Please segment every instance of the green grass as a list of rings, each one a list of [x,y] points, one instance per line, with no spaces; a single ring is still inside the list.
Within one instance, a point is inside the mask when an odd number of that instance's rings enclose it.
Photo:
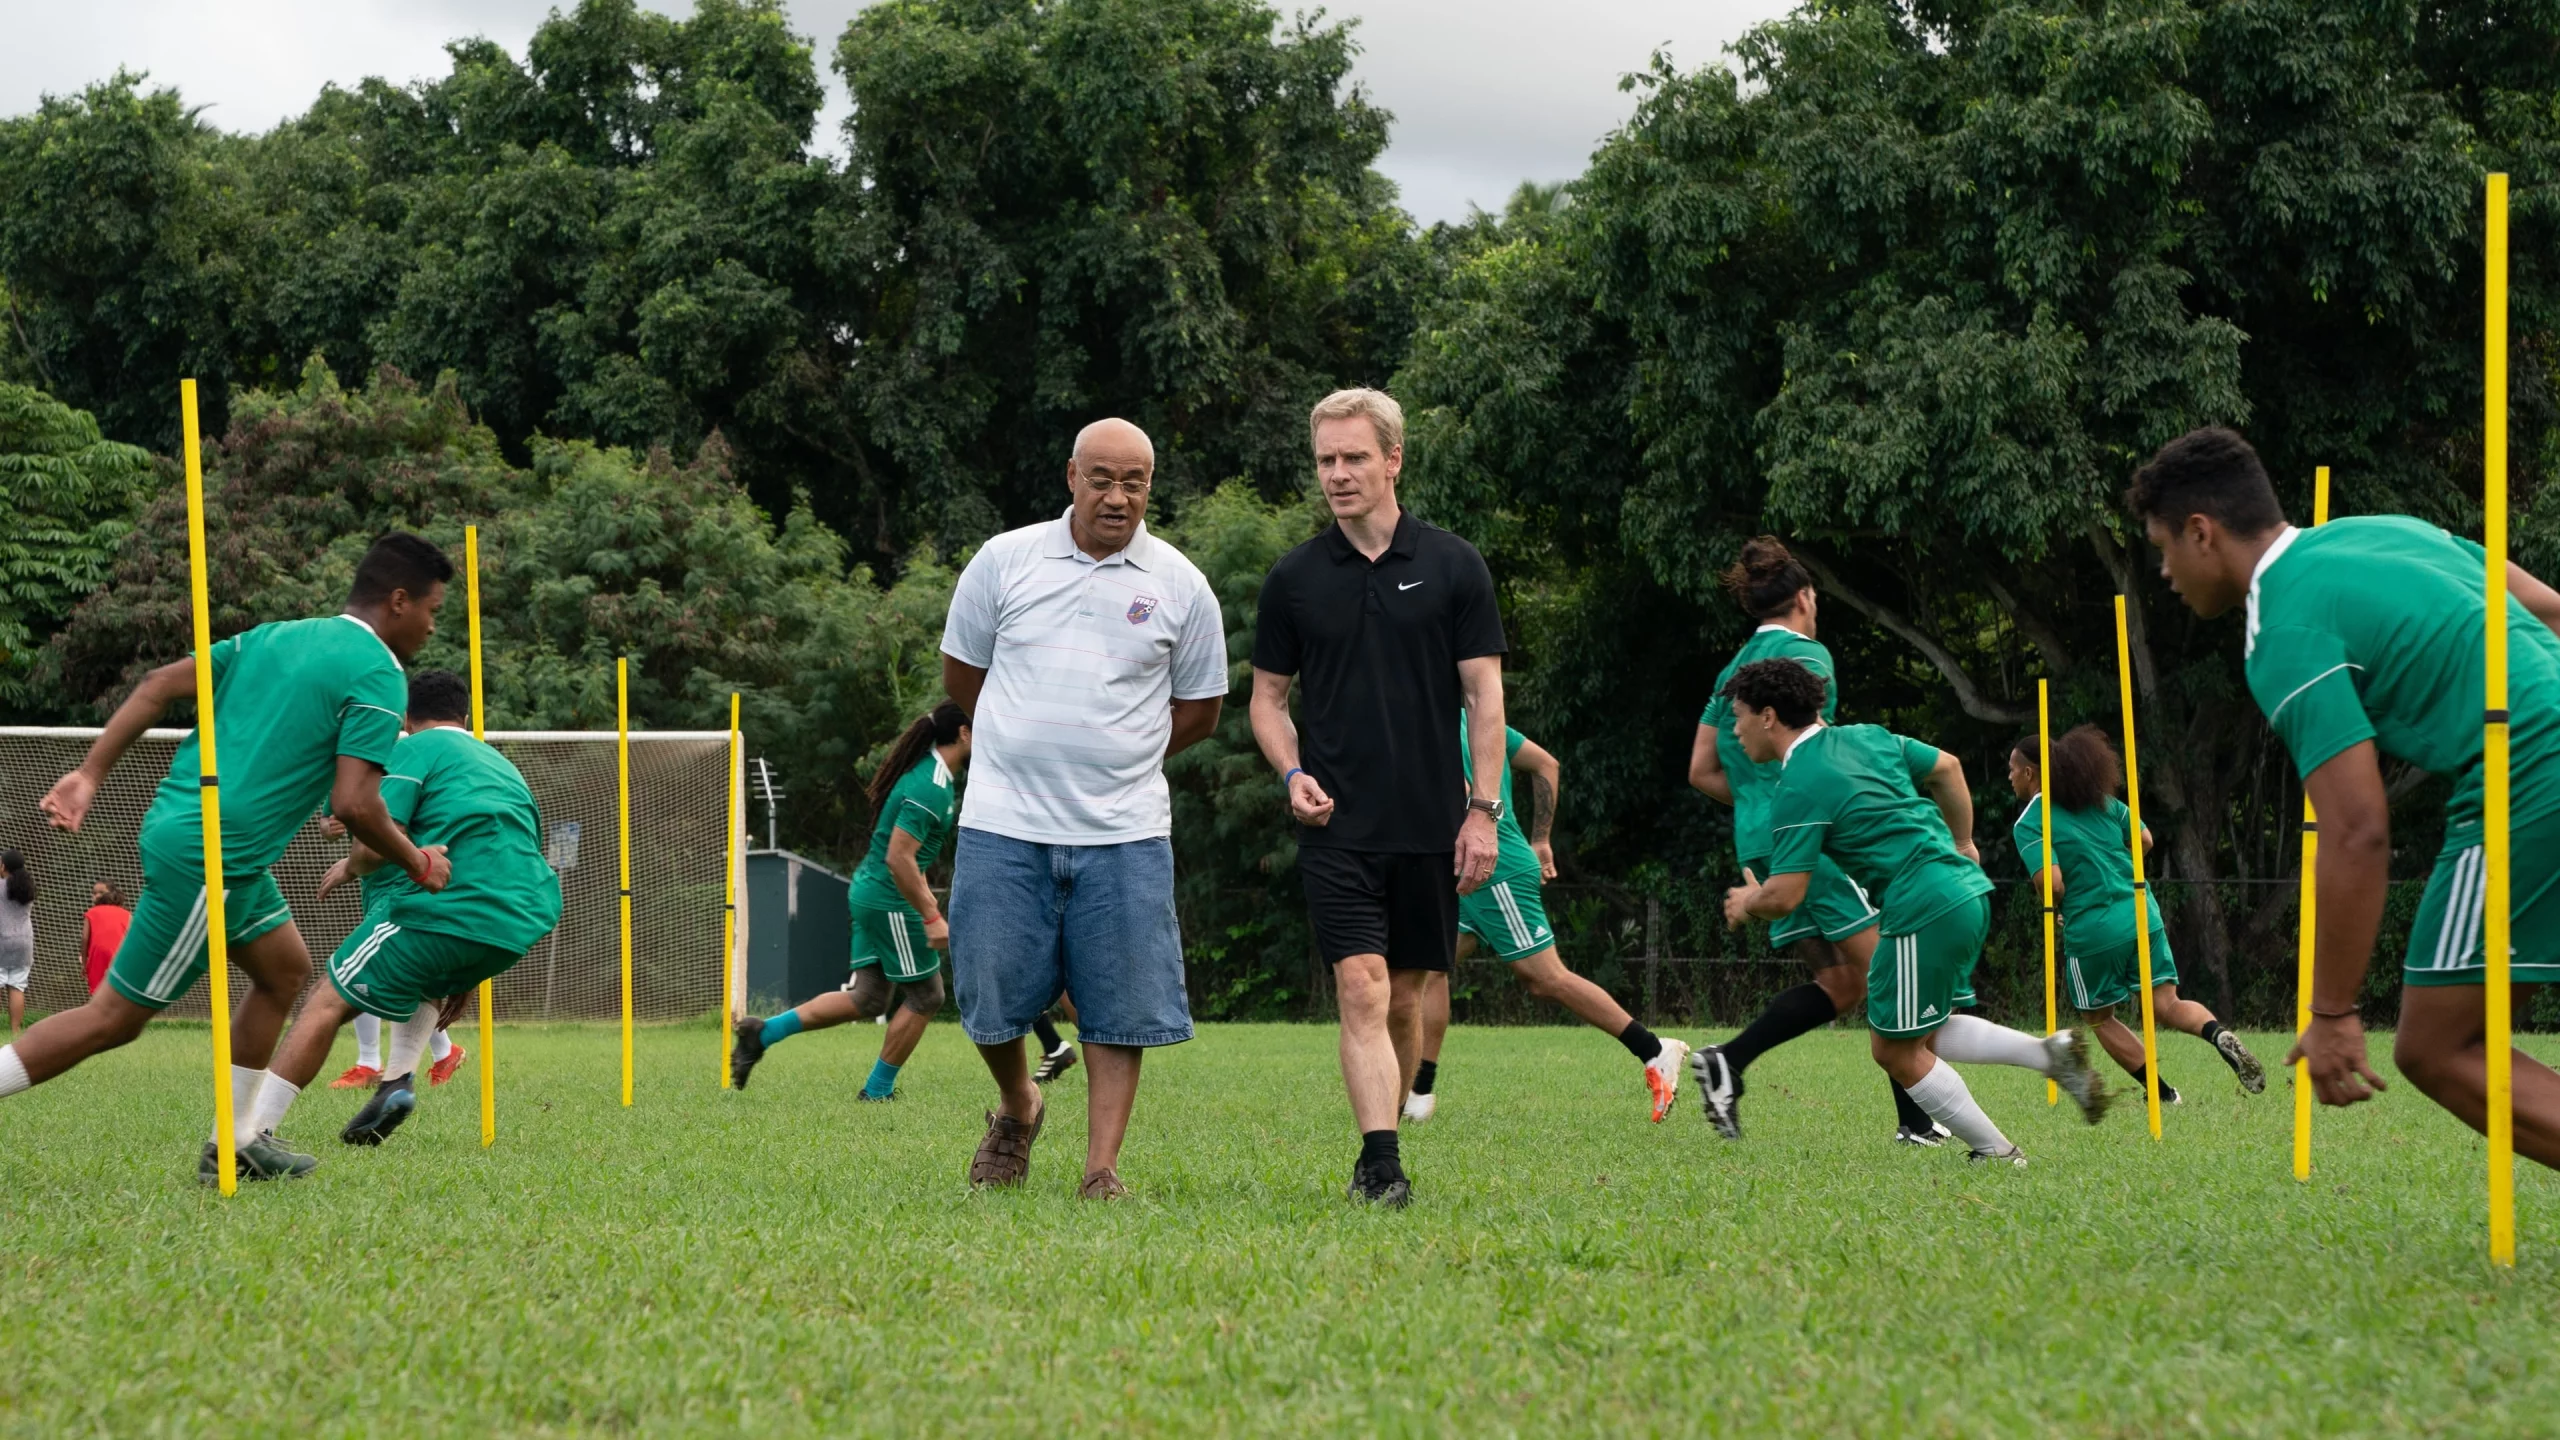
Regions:
[[[1136,1196],[1113,1208],[1079,1204],[1083,1073],[1064,1081],[1025,1192],[972,1195],[962,1179],[989,1087],[955,1028],[932,1030],[894,1108],[848,1104],[877,1046],[873,1028],[808,1035],[777,1050],[744,1094],[717,1092],[708,1030],[644,1031],[637,1108],[619,1109],[610,1030],[507,1031],[500,1145],[480,1149],[473,1081],[446,1086],[388,1147],[353,1152],[333,1140],[358,1096],[315,1089],[286,1128],[325,1161],[314,1178],[218,1199],[190,1181],[206,1108],[205,1031],[170,1027],[0,1109],[0,1430],[14,1434],[927,1433],[1413,1433],[2519,1435],[2560,1431],[2560,1192],[2538,1167],[2520,1174],[2523,1265],[2506,1275],[2485,1264],[2481,1143],[2404,1086],[2356,1112],[2322,1111],[2316,1183],[2289,1179],[2287,1087],[2247,1100],[2201,1044],[2175,1036],[2164,1069],[2190,1096],[2154,1145],[2134,1105],[2089,1130],[2022,1072],[1974,1069],[1975,1092],[2035,1158],[2023,1172],[1891,1147],[1885,1087],[1858,1034],[1826,1032],[1770,1056],[1754,1076],[1743,1144],[1714,1141],[1686,1090],[1670,1124],[1651,1126],[1624,1054],[1588,1030],[1458,1030],[1448,1043],[1439,1118],[1406,1134],[1418,1203],[1404,1214],[1355,1210],[1340,1198],[1354,1147],[1327,1028],[1223,1027],[1152,1059],[1123,1170]]]

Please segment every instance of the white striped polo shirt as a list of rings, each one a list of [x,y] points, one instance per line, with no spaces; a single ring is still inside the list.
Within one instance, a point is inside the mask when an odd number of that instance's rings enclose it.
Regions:
[[[1171,730],[1171,701],[1222,697],[1228,690],[1225,626],[1216,597],[1196,565],[1141,526],[1125,549],[1098,562],[1078,550],[1064,514],[1052,521],[1006,532],[986,542],[964,569],[950,605],[941,651],[989,674],[972,718],[974,747],[958,825],[1033,843],[1111,844],[1169,835],[1171,802],[1161,763]]]

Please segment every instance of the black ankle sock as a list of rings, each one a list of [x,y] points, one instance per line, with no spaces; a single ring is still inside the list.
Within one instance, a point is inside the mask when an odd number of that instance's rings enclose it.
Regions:
[[[1774,997],[1759,1015],[1736,1036],[1719,1047],[1734,1072],[1740,1072],[1763,1052],[1831,1022],[1840,1013],[1831,999],[1818,984],[1803,983]]]
[[[1361,1152],[1355,1167],[1360,1170],[1384,1169],[1400,1174],[1400,1159],[1397,1130],[1391,1129],[1363,1132],[1361,1138]]]
[[[1618,1034],[1618,1039],[1640,1063],[1649,1063],[1659,1055],[1662,1047],[1661,1041],[1639,1021],[1631,1020],[1629,1025]]]
[[[1931,1132],[1935,1120],[1909,1095],[1905,1087],[1889,1079],[1899,1124],[1903,1128],[1924,1134]]]
[[[2200,1038],[2209,1045],[2218,1045],[2218,1039],[2226,1028],[2216,1019],[2209,1019],[2204,1024],[2200,1032]]]
[[[2140,1090],[2147,1088],[2148,1080],[2146,1066],[2136,1065],[2128,1069],[2127,1073],[2129,1081],[2135,1089]]]
[[[1044,1054],[1055,1053],[1064,1043],[1060,1033],[1045,1014],[1033,1021],[1033,1029],[1042,1047]]]
[[[1432,1093],[1436,1078],[1436,1061],[1426,1059],[1419,1062],[1411,1093],[1417,1095],[1428,1095]]]

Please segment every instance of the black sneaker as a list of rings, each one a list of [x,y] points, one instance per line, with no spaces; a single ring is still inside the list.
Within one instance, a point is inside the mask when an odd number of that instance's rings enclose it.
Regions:
[[[1033,1074],[1034,1083],[1046,1084],[1064,1074],[1078,1063],[1078,1053],[1072,1044],[1062,1043],[1057,1049],[1046,1053]]]
[[[750,1074],[766,1050],[762,1037],[763,1019],[749,1017],[736,1022],[733,1028],[733,1041],[730,1068],[732,1088],[740,1090],[746,1088]]]
[[[1404,1208],[1410,1202],[1410,1183],[1398,1165],[1371,1167],[1355,1164],[1354,1175],[1346,1193],[1352,1201],[1382,1205],[1388,1208]]]
[[[1933,1122],[1927,1129],[1919,1129],[1906,1124],[1899,1127],[1894,1137],[1895,1143],[1914,1147],[1939,1148],[1950,1133],[1944,1127]]]
[[[367,1103],[347,1124],[341,1132],[342,1143],[361,1146],[378,1146],[413,1113],[417,1105],[412,1075],[382,1084]]]
[[[854,1100],[859,1103],[888,1103],[901,1099],[902,1092],[894,1090],[886,1095],[874,1094],[866,1088],[857,1091]]]
[[[2164,1106],[2173,1106],[2182,1103],[2182,1097],[2177,1088],[2162,1080],[2159,1084],[2160,1103]]]
[[[2217,1051],[2234,1072],[2244,1090],[2250,1094],[2262,1093],[2265,1087],[2265,1074],[2260,1061],[2249,1052],[2236,1033],[2225,1028],[2214,1041]]]
[[[1738,1101],[1743,1091],[1741,1076],[1728,1062],[1720,1046],[1709,1045],[1693,1050],[1688,1058],[1689,1067],[1696,1080],[1705,1114],[1720,1136],[1729,1140],[1739,1140]]]

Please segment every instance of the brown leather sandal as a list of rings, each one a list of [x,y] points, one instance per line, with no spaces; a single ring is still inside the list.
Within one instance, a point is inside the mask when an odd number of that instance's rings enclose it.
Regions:
[[[1113,1201],[1127,1198],[1129,1192],[1114,1170],[1106,1168],[1086,1175],[1078,1191],[1079,1199],[1090,1200]]]
[[[975,1153],[968,1173],[971,1187],[1016,1187],[1027,1180],[1030,1149],[1045,1122],[1045,1102],[1030,1122],[1015,1120],[999,1111],[987,1112],[988,1128]]]

